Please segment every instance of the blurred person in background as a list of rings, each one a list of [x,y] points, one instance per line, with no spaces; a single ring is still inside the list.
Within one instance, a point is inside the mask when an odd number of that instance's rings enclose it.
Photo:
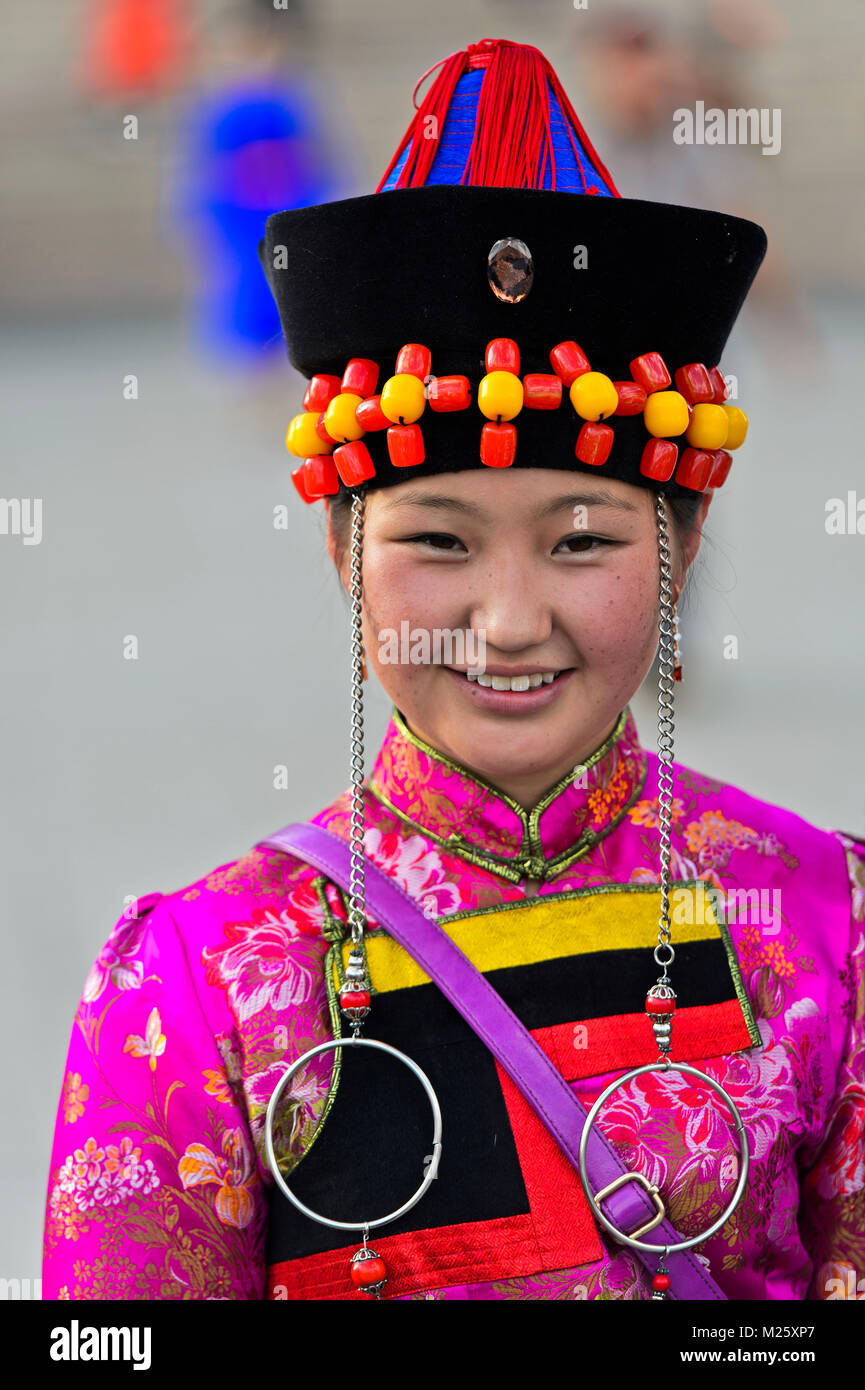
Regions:
[[[197,79],[178,112],[178,152],[170,204],[184,241],[193,291],[192,313],[198,342],[208,356],[255,366],[284,356],[276,310],[259,265],[256,248],[264,218],[273,210],[311,205],[339,196],[343,181],[337,151],[326,126],[315,68],[307,58],[314,39],[315,17],[302,0],[289,0],[277,10],[269,0],[245,0],[228,6],[205,32]]]

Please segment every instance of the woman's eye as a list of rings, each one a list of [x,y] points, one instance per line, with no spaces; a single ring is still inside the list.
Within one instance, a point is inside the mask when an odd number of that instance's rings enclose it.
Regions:
[[[456,537],[448,533],[422,533],[405,539],[411,543],[427,543],[433,548],[447,550],[452,549],[456,546],[462,546],[462,542]]]
[[[616,543],[608,539],[582,533],[565,538],[555,549],[564,546],[569,547],[568,553],[593,553],[595,548],[612,545]]]

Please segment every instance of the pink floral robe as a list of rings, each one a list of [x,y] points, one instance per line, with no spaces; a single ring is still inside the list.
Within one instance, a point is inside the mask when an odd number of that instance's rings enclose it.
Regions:
[[[180,1299],[359,1298],[345,1274],[352,1243],[298,1216],[297,1245],[270,1253],[267,1216],[279,1194],[264,1156],[264,1115],[274,1085],[292,1060],[334,1031],[333,951],[344,958],[346,897],[306,864],[279,852],[253,850],[173,892],[146,894],[118,922],[87,977],[73,1027],[59,1103],[47,1191],[43,1284],[46,1299]],[[865,1261],[865,841],[809,825],[796,815],[676,764],[672,879],[709,889],[728,924],[694,952],[726,949],[728,959],[687,1027],[689,998],[682,998],[681,1050],[672,1053],[720,1079],[744,1115],[751,1154],[750,1179],[739,1209],[699,1251],[730,1300],[819,1299],[855,1296]],[[553,984],[586,953],[584,978],[637,941],[624,902],[658,915],[657,757],[642,747],[628,708],[608,741],[580,771],[559,783],[531,814],[418,740],[395,709],[367,785],[365,852],[419,904],[492,964],[492,978],[507,981],[510,950]],[[411,1214],[410,1235],[375,1233],[390,1272],[384,1298],[648,1299],[651,1278],[633,1254],[588,1223],[578,1179],[487,1053],[490,1101],[508,1109],[501,1143],[511,1146],[511,1196],[498,1207],[494,1181],[489,1200],[430,1231],[423,1198]],[[680,1232],[704,1230],[726,1205],[731,1191],[730,1137],[706,1091],[698,1095],[683,1079],[653,1073],[619,1090],[599,1119],[627,1163],[660,1181],[670,1219]],[[639,995],[615,1003],[613,1028],[586,1007],[532,1030],[587,1106],[617,1074],[656,1055]],[[280,1119],[278,1145],[286,1176],[297,1165],[334,1093],[333,1052],[322,1055],[294,1079]],[[462,1210],[460,1148],[464,1136],[446,1130],[438,1184],[446,1210]],[[383,972],[411,966],[370,918],[368,944]],[[347,791],[313,819],[348,839],[350,799]],[[589,1018],[589,1045],[562,1045]],[[768,921],[740,908],[772,903]],[[314,1174],[315,1148],[297,1172]],[[645,941],[648,982],[657,974]]]

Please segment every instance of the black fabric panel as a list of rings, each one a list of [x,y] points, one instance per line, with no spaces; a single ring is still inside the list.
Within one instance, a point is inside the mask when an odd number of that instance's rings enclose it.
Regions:
[[[319,1136],[289,1179],[291,1190],[310,1208],[335,1220],[357,1221],[382,1216],[400,1206],[421,1185],[425,1156],[431,1153],[433,1125],[429,1101],[418,1079],[402,1064],[380,1052],[346,1049],[336,1098]],[[401,1219],[383,1228],[387,1235],[528,1213],[529,1205],[493,1056],[474,1034],[463,1044],[419,1047],[411,1023],[416,1007],[406,998],[426,991],[402,990],[399,1032],[412,1038],[404,1049],[429,1077],[442,1109],[442,1156],[439,1175],[416,1206]],[[268,1264],[350,1245],[358,1232],[332,1230],[303,1216],[275,1186],[269,1197],[267,1260]],[[400,1047],[377,1007],[373,1037]]]

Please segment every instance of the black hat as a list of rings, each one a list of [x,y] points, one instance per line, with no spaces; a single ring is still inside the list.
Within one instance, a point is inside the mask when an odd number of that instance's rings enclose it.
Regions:
[[[766,251],[766,233],[750,221],[722,213],[621,197],[586,135],[553,69],[536,48],[486,39],[447,59],[418,110],[375,194],[273,214],[258,252],[280,314],[290,362],[311,380],[302,411],[291,423],[286,444],[300,462],[292,476],[304,501],[363,486],[368,490],[428,475],[488,466],[545,467],[594,473],[677,495],[693,495],[722,485],[748,426],[744,412],[729,404],[719,358]]]

